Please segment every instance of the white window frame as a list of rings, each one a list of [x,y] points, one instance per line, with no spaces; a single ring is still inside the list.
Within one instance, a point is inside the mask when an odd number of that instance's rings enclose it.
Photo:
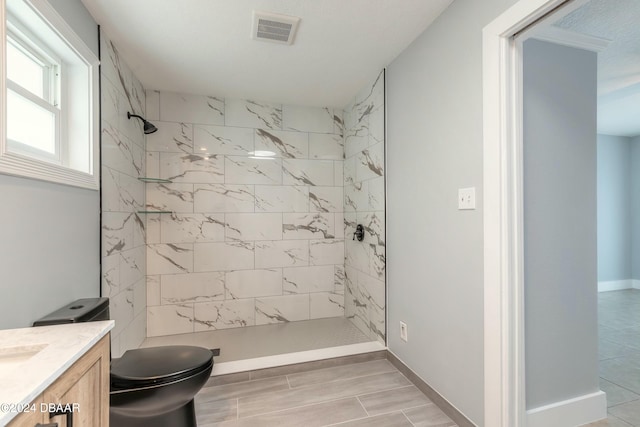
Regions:
[[[16,21],[12,22],[12,18],[9,16],[7,22],[6,39],[12,38],[19,47],[19,49],[24,51],[42,64],[47,70],[46,74],[43,78],[43,90],[45,95],[42,99],[51,105],[56,106],[60,106],[60,70],[62,61],[42,42],[29,31]]]
[[[7,137],[7,149],[13,153],[20,154],[37,159],[62,165],[66,146],[62,147],[62,141],[67,141],[62,136],[63,110],[59,109],[61,105],[62,69],[62,61],[58,58],[36,37],[29,31],[17,22],[12,22],[11,16],[8,16],[5,40],[12,39],[19,48],[35,58],[38,62],[43,63],[42,67],[46,70],[43,76],[43,98],[24,88],[17,83],[10,80],[8,75],[6,81],[7,89],[34,104],[48,111],[54,115],[55,129],[54,139],[55,149],[53,154],[44,151],[19,141],[14,141]]]
[[[62,165],[61,140],[61,111],[47,102],[38,97],[14,82],[7,80],[7,91],[11,91],[30,102],[54,114],[55,129],[54,140],[55,149],[53,154],[46,152],[23,142],[10,139],[6,136],[6,148],[11,153],[20,154],[42,160]]]
[[[64,165],[62,161],[53,162],[49,159],[44,159],[28,149],[24,152],[15,149],[16,145],[8,141],[6,134],[6,95],[9,88],[21,96],[28,97],[19,89],[15,91],[15,85],[7,81],[6,66],[6,53],[7,21],[6,0],[0,0],[0,91],[0,161],[0,173],[30,178],[95,190],[99,190],[99,139],[100,135],[99,116],[99,59],[84,42],[69,26],[48,2],[33,0],[23,0],[58,35],[86,66],[89,74],[89,109],[87,118],[89,126],[88,142],[89,146],[89,172],[80,171]],[[61,124],[58,144],[60,160],[64,159],[68,150],[65,129],[64,107],[59,119]],[[66,106],[64,91],[59,91],[59,96],[56,102]],[[64,80],[64,69],[62,66],[61,74]],[[23,32],[22,28],[18,28],[19,32]],[[60,84],[64,85],[63,79]]]

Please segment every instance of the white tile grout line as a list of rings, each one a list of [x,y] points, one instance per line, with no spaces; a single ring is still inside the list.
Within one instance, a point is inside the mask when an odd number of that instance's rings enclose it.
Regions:
[[[240,419],[250,419],[266,415],[272,415],[288,411],[309,407],[317,405],[330,403],[339,401],[344,400],[356,398],[356,396],[347,396],[345,397],[337,398],[311,403],[306,404],[292,407],[256,414],[247,417],[237,418]],[[360,419],[368,418],[369,417],[364,417]],[[347,421],[352,421],[351,419]],[[239,410],[238,415],[239,417]]]
[[[411,384],[407,385],[401,386],[391,388],[367,393],[357,394],[356,397],[362,397],[384,392],[395,391],[405,388],[413,387],[417,389],[420,393],[424,395],[415,385]],[[425,396],[430,403],[432,403],[429,398]],[[422,405],[416,405],[419,406],[424,406]]]
[[[409,418],[404,411],[406,410],[402,410],[401,412],[402,414],[407,420],[411,426],[416,427],[416,426]],[[411,409],[413,408],[409,408],[407,409]]]
[[[302,408],[315,405],[328,403],[346,399],[356,398],[367,414],[369,413],[364,407],[364,406],[357,395],[347,396],[338,398],[334,398],[292,407],[270,411],[258,414],[255,414],[249,417],[244,418],[253,418],[259,416],[270,414],[273,414],[290,410]],[[388,389],[380,390],[374,393],[385,391],[389,391],[396,390],[400,388],[409,387],[407,386],[403,386],[401,387],[396,387]],[[245,397],[251,397],[255,398],[264,393],[256,393],[256,394],[244,396]],[[239,399],[244,397],[242,396],[237,398],[238,410],[237,409],[238,418],[239,420],[239,410],[240,408],[239,403]],[[372,393],[365,393],[360,396],[364,396]],[[429,404],[419,405],[420,406],[428,406]],[[301,388],[291,389],[289,390],[296,390]],[[400,410],[396,411],[390,411],[393,412],[400,412]],[[285,389],[280,391],[286,391]]]
[[[433,402],[425,395],[425,396],[429,402],[422,404],[406,408],[401,409],[391,410],[387,412],[383,412],[375,415],[376,416],[382,415],[386,415],[397,412],[402,412],[405,417],[404,411],[413,409],[421,407],[425,407],[435,405],[442,413],[442,410]],[[382,392],[393,391],[397,390],[401,388],[409,387],[413,386],[414,387],[416,386],[412,385],[411,386],[407,386],[390,389],[383,390],[375,392],[360,395],[356,396],[360,402],[360,397],[361,397]],[[419,389],[420,393],[424,395]],[[447,416],[447,418],[451,418]]]
[[[371,415],[362,402],[358,396],[355,396],[355,397],[367,415],[367,419],[369,417],[371,417]]]
[[[294,374],[287,374],[270,377],[254,379],[225,384],[206,387],[202,389],[214,389],[219,387],[223,387],[248,383],[252,382],[267,381],[282,377],[285,377],[290,389],[301,390],[310,387],[322,384],[326,384],[363,378],[371,376],[393,373],[395,371],[390,371],[369,373],[347,378],[340,378],[327,381],[294,387],[290,384],[288,376],[292,375],[305,374],[307,373],[320,371],[358,364],[370,363],[377,360],[362,362],[357,362],[352,364],[340,365],[336,367],[318,369]],[[390,389],[381,390],[374,392],[361,394],[363,396],[369,394],[381,392],[382,391],[393,390],[406,387],[415,386],[412,384],[404,386],[396,387]],[[387,359],[379,359],[383,361]]]
[[[434,406],[438,407],[433,402],[429,402],[429,403],[424,404],[411,407],[405,408],[401,410],[402,412],[418,408],[423,407]],[[442,412],[439,407],[437,408]],[[447,416],[447,418],[451,418],[449,417]]]
[[[640,398],[639,396],[638,398],[623,402],[619,403],[609,406],[607,406],[607,410],[611,409],[609,408],[614,408],[627,404],[635,402],[639,402]]]
[[[322,426],[323,427],[328,427],[341,426],[351,422],[363,420],[371,418],[367,416],[367,417],[356,418],[354,419],[343,421],[338,423],[330,424]]]
[[[607,420],[607,426],[609,426],[608,421],[611,418],[622,421],[622,422],[627,424],[631,427],[637,427],[637,425],[636,424],[632,424],[629,422],[623,419],[612,414],[607,412],[607,417],[606,422]]]
[[[286,375],[295,376],[299,376],[313,372],[327,371],[348,366],[355,365],[367,364],[371,364],[374,362],[385,361],[389,360],[382,358],[379,359],[376,359],[359,362],[350,363],[339,365],[323,368],[314,369],[307,371],[289,374]],[[364,376],[368,376],[372,375],[397,371],[397,369],[389,362],[393,370],[382,372],[372,373],[360,375],[352,378],[358,378]],[[350,357],[349,355],[344,357]],[[339,380],[344,378],[338,378]],[[325,382],[331,382],[330,380]]]
[[[384,372],[378,372],[368,373],[352,377],[344,378],[339,378],[321,382],[304,385],[299,386],[290,388],[294,389],[299,390],[305,389],[309,387],[317,386],[321,384],[329,384],[343,381],[347,381],[357,379],[359,379],[371,376],[393,373],[393,371],[386,371]],[[380,391],[385,391],[389,389],[381,390]],[[359,362],[362,363],[368,363],[366,362]],[[348,365],[341,365],[344,366],[350,366]],[[330,367],[325,369],[331,369]],[[370,394],[366,393],[362,395]],[[312,370],[308,372],[313,372]],[[290,375],[295,375],[294,373]],[[405,385],[401,387],[406,387]],[[400,386],[396,388],[401,388]],[[376,391],[375,393],[380,392]]]
[[[453,420],[438,406],[430,399],[419,389],[413,384],[406,386],[402,386],[390,389],[387,389],[369,393],[357,395],[358,399],[361,397],[369,395],[378,393],[398,390],[402,388],[415,387],[429,402],[418,405],[398,410],[393,410],[386,412],[381,413],[375,415],[384,415],[400,411],[406,416],[403,411],[405,411],[421,407],[434,406],[439,410],[448,418],[453,422]]]
[[[612,417],[618,419],[622,419],[610,413],[609,414],[609,409],[617,407],[623,405],[627,403],[635,402],[639,399],[635,399],[628,402],[623,402],[619,404],[610,406],[607,407],[607,413],[608,417]],[[634,391],[620,385],[615,382],[601,376],[600,378],[613,384],[625,390],[636,393]],[[599,327],[604,326],[611,329],[615,332],[622,331],[628,328],[622,328],[618,327],[599,324]],[[599,359],[599,364],[605,360],[610,360],[620,358],[629,357],[627,356],[621,356],[600,360]],[[617,306],[621,301],[617,299],[612,300]],[[609,341],[619,345],[626,346],[625,343],[617,343],[614,341]],[[603,308],[599,308],[599,312],[603,310]],[[601,299],[599,295],[599,303]],[[625,422],[627,421],[623,420]]]
[[[415,425],[408,418],[404,412],[400,410],[396,411],[392,411],[384,414],[379,414],[372,417],[372,416],[363,417],[349,420],[327,425],[321,426],[324,427],[337,427],[351,423],[355,421],[359,421],[377,417],[378,416],[388,415],[393,413],[402,414],[407,421],[410,425],[415,427]]]
[[[450,421],[454,423],[451,427],[457,427],[458,425],[446,414],[436,405],[432,402],[430,402],[430,403],[413,407],[407,408],[401,410],[402,413],[409,422],[411,425],[415,427],[415,425],[409,418],[405,412],[406,411],[422,407],[434,406],[447,417]]]
[[[361,419],[371,418],[372,416],[367,410],[360,399],[360,396],[364,396],[385,391],[392,391],[407,387],[409,386],[403,386],[389,389],[381,390],[377,392],[363,394],[343,397],[316,402],[273,411],[257,414],[245,418],[251,418],[269,414],[269,415],[290,410],[298,409],[306,407],[338,401],[347,399],[356,398],[368,417],[360,418]],[[432,402],[407,408],[376,414],[374,416],[387,415],[391,413],[402,413],[408,419],[403,411],[425,406],[436,405]],[[239,398],[238,399],[238,417],[239,415]],[[353,421],[354,420],[349,420],[337,424]],[[250,397],[256,397],[259,395],[254,395]]]

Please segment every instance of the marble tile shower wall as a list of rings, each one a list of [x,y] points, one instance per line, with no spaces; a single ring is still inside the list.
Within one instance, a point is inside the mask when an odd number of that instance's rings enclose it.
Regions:
[[[102,295],[110,298],[110,315],[117,322],[111,333],[113,357],[119,357],[126,349],[137,348],[146,336],[146,262],[145,229],[144,220],[137,213],[145,204],[145,185],[136,178],[145,175],[145,140],[140,121],[127,119],[127,112],[145,115],[145,93],[141,84],[120,57],[116,49],[105,33],[101,31],[102,153]]]
[[[163,210],[171,213],[147,215],[147,248],[148,336],[154,336],[311,319],[344,315],[344,279],[343,160],[344,156],[342,110],[259,103],[252,101],[148,91],[146,117],[158,126],[158,132],[147,136],[146,159],[147,176],[168,179],[171,183],[146,183],[147,210]]]
[[[345,314],[357,327],[371,338],[385,343],[385,213],[384,157],[385,153],[384,120],[384,70],[374,82],[362,90],[344,111],[345,141],[345,156],[344,171],[346,255],[345,264]],[[365,239],[361,242],[351,239],[358,224],[362,224],[365,231]]]

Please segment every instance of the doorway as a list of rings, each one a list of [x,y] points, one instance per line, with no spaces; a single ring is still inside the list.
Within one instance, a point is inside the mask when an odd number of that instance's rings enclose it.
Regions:
[[[485,136],[484,140],[485,198],[485,375],[486,382],[485,425],[545,425],[533,422],[525,406],[524,323],[524,307],[525,297],[524,232],[522,114],[520,109],[522,92],[521,82],[517,77],[521,71],[521,53],[513,36],[527,31],[531,32],[542,23],[549,23],[574,13],[573,18],[584,11],[576,11],[589,2],[583,1],[566,2],[560,1],[531,1],[520,2],[484,29]],[[546,425],[576,425],[570,415],[550,405],[542,409],[555,414]],[[583,419],[598,419],[605,415],[602,407],[586,415],[592,405],[584,411],[578,411],[579,402],[567,399],[565,407],[572,407],[574,413],[583,412]],[[600,295],[595,293],[595,275],[590,289],[594,310]],[[614,420],[612,425],[634,425],[621,420]],[[594,388],[603,388],[594,377]],[[550,16],[558,8],[561,15]],[[596,398],[597,392],[587,397]],[[593,321],[594,337],[596,327]],[[568,299],[565,304],[573,304]],[[591,264],[595,267],[595,258]]]

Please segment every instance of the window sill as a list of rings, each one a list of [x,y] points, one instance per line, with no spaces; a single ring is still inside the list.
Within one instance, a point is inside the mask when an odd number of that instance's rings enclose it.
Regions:
[[[26,157],[11,153],[5,153],[0,156],[0,173],[16,176],[46,181],[66,185],[94,190],[99,190],[99,177],[97,173],[91,174],[79,171],[62,166]]]

